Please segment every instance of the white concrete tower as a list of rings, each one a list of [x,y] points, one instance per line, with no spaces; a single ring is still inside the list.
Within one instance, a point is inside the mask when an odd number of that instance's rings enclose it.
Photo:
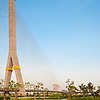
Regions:
[[[4,84],[4,88],[7,88],[9,86],[9,82],[10,82],[13,69],[15,70],[16,77],[17,81],[17,83],[21,84],[22,86],[20,89],[20,93],[25,94],[25,90],[22,77],[21,72],[21,68],[20,68],[17,54],[16,47],[16,25],[15,10],[15,0],[9,0],[9,52],[7,64],[5,76]]]

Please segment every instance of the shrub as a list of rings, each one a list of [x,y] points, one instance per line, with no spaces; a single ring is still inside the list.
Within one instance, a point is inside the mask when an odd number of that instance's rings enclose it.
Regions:
[[[0,99],[4,99],[4,97],[2,96],[0,96]]]
[[[79,97],[77,98],[71,98],[67,100],[100,100],[100,98],[90,97]]]
[[[4,96],[0,96],[0,99],[4,99]],[[6,96],[6,99],[10,99],[10,96]]]
[[[6,99],[10,99],[10,96],[6,96]]]

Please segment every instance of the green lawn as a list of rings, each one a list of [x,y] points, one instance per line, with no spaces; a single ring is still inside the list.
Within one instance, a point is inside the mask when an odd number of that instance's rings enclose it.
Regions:
[[[100,97],[83,97],[85,98],[82,97],[80,98],[72,98],[67,100],[100,100]]]
[[[100,97],[87,97],[83,98],[77,98],[65,99],[68,100],[100,100]],[[19,98],[18,100],[35,100],[33,99],[23,99]],[[47,100],[63,100],[61,99],[44,99]],[[38,100],[45,100],[43,99],[35,99]],[[14,100],[12,97],[10,100]]]
[[[63,100],[100,100],[100,97],[79,97],[73,98],[75,97],[68,99],[68,97],[64,97],[64,99]],[[34,98],[32,97],[26,98],[18,97],[18,100],[34,100]],[[6,98],[9,98],[6,100],[15,100],[14,96],[13,98],[11,97],[10,99],[10,96],[6,96]],[[61,100],[63,99],[54,99],[52,96],[52,99],[50,99],[46,98],[45,100]],[[5,100],[3,98],[5,97],[1,96],[0,95],[0,100]],[[44,98],[40,98],[42,99],[38,98],[35,100],[43,100],[45,99]],[[61,98],[61,97],[60,96],[60,98]],[[62,96],[62,98],[63,98],[63,97]]]
[[[26,99],[28,98],[24,99],[18,98],[18,100],[35,100],[33,99]],[[62,100],[60,99],[44,99],[47,100]],[[35,99],[38,100],[45,100],[43,99]],[[10,100],[16,100],[12,98],[11,98]]]

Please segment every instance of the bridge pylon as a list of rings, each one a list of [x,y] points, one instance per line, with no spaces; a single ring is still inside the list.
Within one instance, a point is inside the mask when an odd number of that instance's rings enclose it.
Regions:
[[[15,0],[10,0],[8,1],[9,5],[9,51],[7,64],[5,76],[4,84],[4,88],[8,88],[10,80],[11,80],[12,71],[15,70],[16,80],[17,78],[17,84],[18,82],[21,86],[20,89],[20,93],[24,95],[25,95],[25,90],[23,81],[21,73],[21,68],[20,68],[17,54],[16,45],[16,24],[15,9]]]

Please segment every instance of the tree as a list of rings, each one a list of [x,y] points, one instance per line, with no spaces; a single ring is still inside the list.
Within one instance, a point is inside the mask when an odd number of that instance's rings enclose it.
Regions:
[[[78,89],[74,86],[72,89],[72,91],[74,95],[75,96],[76,96]]]
[[[47,94],[49,89],[48,88],[44,88],[44,100],[45,100],[45,95],[47,91]]]
[[[38,91],[42,89],[43,89],[43,83],[37,82],[37,84],[36,85],[32,84],[32,86],[34,89],[34,100],[36,100],[36,96],[40,94],[39,93]],[[36,94],[35,92],[36,90]]]
[[[3,79],[0,79],[0,89],[3,89],[3,85],[4,83]]]
[[[41,82],[39,82],[39,86],[40,84],[39,89],[43,95],[44,88],[44,84]],[[45,91],[44,93],[44,100],[45,100]]]
[[[34,90],[34,100],[36,100],[36,92],[35,94],[36,89],[36,85],[32,84],[32,86]]]
[[[29,91],[30,86],[30,82],[26,82],[25,85],[25,89],[26,87]]]
[[[55,82],[53,85],[53,90],[57,91],[60,87],[60,85],[56,84]]]
[[[3,79],[0,79],[0,89],[3,90],[3,87],[4,83]]]
[[[44,85],[41,81],[40,83],[40,90],[42,91],[44,89]]]
[[[40,82],[37,82],[36,87],[36,91],[37,91],[36,95],[39,96],[39,91],[38,93],[40,86]]]
[[[31,86],[32,86],[30,82],[26,82],[24,86],[25,86],[25,88],[29,90],[30,93],[30,90]]]
[[[14,87],[15,81],[11,80],[9,83],[9,87],[8,88],[12,95],[13,90],[14,92]]]
[[[48,94],[49,89],[48,88],[44,88],[44,91],[48,93],[46,95],[48,96]]]
[[[94,89],[95,91],[95,87],[94,86],[90,81],[87,86],[88,90],[91,94],[91,97]]]
[[[22,87],[19,83],[15,83],[15,81],[11,80],[11,82],[9,82],[9,91],[14,92],[15,92],[15,99],[17,100],[18,98],[17,97],[17,93],[20,89],[20,87]]]
[[[14,83],[15,95],[16,100],[17,98],[17,91],[19,91],[21,89],[19,88],[23,86],[18,83],[16,83],[15,85]]]
[[[97,86],[97,94],[100,95],[100,86]]]
[[[100,94],[100,86],[97,86],[97,89]]]
[[[55,83],[53,85],[53,89],[56,93],[57,95],[57,91],[60,87],[61,86]],[[58,94],[58,100],[59,98],[59,92]]]
[[[80,90],[83,92],[83,97],[85,97],[85,94],[88,93],[88,87],[86,85],[80,84],[82,85],[79,85]]]
[[[69,78],[66,82],[67,86],[66,86],[68,93],[68,97],[71,98],[71,94],[74,93],[75,93],[79,90],[75,87],[74,82],[75,81],[70,81],[70,80]]]

